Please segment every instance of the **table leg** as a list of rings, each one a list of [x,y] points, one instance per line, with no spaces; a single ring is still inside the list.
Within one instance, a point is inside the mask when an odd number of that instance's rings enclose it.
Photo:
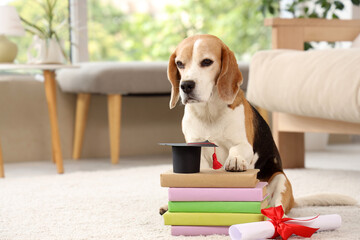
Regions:
[[[0,178],[4,178],[5,177],[4,172],[3,160],[2,155],[1,142],[0,144]]]
[[[76,112],[75,123],[74,135],[73,154],[73,159],[79,159],[81,155],[85,129],[87,118],[90,102],[91,94],[89,93],[78,93],[77,96]]]
[[[47,99],[49,110],[49,114],[51,114],[50,106],[54,106],[55,112],[57,114],[57,107],[56,90],[56,80],[53,87],[53,83],[51,83],[51,86],[49,91],[51,91],[50,95],[52,96],[54,104],[52,105],[49,104],[48,96],[47,95]],[[51,126],[52,144],[52,162],[56,164],[56,161],[57,157],[56,157],[54,149],[56,149],[55,142],[57,142],[53,140],[54,133],[53,130],[53,124],[50,115]],[[56,120],[56,125],[58,125],[57,122]],[[57,119],[57,115],[56,116],[55,118]],[[45,77],[45,74],[44,75]],[[55,80],[55,77],[54,78]],[[61,148],[60,149],[61,151]]]
[[[113,94],[109,94],[108,97],[108,114],[109,124],[110,144],[111,160],[112,164],[117,164],[119,161],[120,134],[121,122],[121,107],[122,97],[121,95]]]
[[[52,154],[53,160],[56,164],[58,173],[64,173],[62,154],[61,150],[59,130],[58,123],[57,113],[56,96],[56,90],[55,71],[45,70],[43,72],[45,81],[44,81],[46,97],[48,106],[50,122],[51,126],[52,146]]]

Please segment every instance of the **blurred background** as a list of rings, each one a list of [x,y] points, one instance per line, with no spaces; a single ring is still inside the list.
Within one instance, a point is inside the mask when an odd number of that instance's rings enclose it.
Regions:
[[[202,33],[212,34],[221,38],[235,54],[239,62],[248,64],[253,54],[257,51],[271,48],[271,27],[264,27],[264,18],[269,17],[302,18],[337,18],[346,19],[359,18],[359,8],[350,0],[339,1],[327,0],[318,1],[288,0],[224,0],[220,1],[204,0],[186,0],[182,1],[158,0],[38,0],[31,1],[20,0],[1,0],[0,4],[14,6],[22,19],[46,29],[50,18],[63,45],[65,53],[72,63],[85,62],[96,62],[167,61],[171,53],[179,42],[189,36]],[[5,162],[22,161],[49,160],[51,150],[50,133],[42,80],[37,71],[29,71],[19,70],[15,81],[11,76],[12,88],[0,88],[0,133]],[[122,156],[170,153],[169,150],[157,146],[157,142],[169,141],[184,142],[181,130],[182,105],[171,111],[168,108],[169,95],[162,96],[125,96],[123,100],[122,143],[120,152]],[[88,158],[109,157],[109,149],[106,96],[94,94],[91,101],[83,148],[83,157]],[[64,158],[71,158],[76,95],[58,91],[58,101],[59,121]],[[321,149],[328,144],[351,143],[360,141],[358,136],[319,134],[306,134],[306,149]],[[18,45],[19,50],[15,63],[27,63],[29,48],[33,40],[33,33],[27,31],[24,37],[8,37]],[[14,76],[14,72],[0,71],[2,87],[9,83],[9,75]],[[43,6],[49,2],[55,5],[53,14],[49,16]],[[312,47],[334,47],[327,43],[319,44],[312,43]],[[25,118],[23,112],[29,112]]]

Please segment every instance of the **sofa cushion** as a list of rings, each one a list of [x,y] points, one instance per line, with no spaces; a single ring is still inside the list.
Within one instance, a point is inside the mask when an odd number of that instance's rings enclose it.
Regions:
[[[81,93],[118,94],[126,95],[127,94],[143,94],[170,93],[171,87],[170,83],[167,78],[167,62],[92,62],[88,63],[81,63],[79,68],[57,70],[57,80],[62,91],[66,92]],[[243,74],[244,82],[243,87],[246,87],[248,72],[248,64],[244,63],[239,63],[239,68]]]
[[[270,111],[282,112],[305,116],[339,120],[360,123],[360,49],[330,49],[328,50],[298,51],[292,50],[276,50],[260,51],[253,56],[250,66],[250,71],[247,95],[248,100],[254,104]]]

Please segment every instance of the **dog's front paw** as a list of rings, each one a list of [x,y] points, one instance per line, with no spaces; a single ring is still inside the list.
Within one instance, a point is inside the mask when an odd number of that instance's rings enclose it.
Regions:
[[[168,211],[168,205],[163,205],[165,206],[160,207],[159,212],[160,215],[162,215]]]
[[[239,156],[231,156],[233,157],[229,157],[225,162],[225,170],[228,171],[237,172],[244,171],[248,169],[248,163],[243,157]]]

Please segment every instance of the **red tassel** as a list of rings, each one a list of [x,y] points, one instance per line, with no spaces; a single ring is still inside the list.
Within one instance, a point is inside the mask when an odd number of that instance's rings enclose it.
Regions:
[[[212,155],[213,161],[213,169],[214,169],[216,170],[221,168],[222,166],[222,165],[217,159],[215,147],[214,148],[214,154]]]

